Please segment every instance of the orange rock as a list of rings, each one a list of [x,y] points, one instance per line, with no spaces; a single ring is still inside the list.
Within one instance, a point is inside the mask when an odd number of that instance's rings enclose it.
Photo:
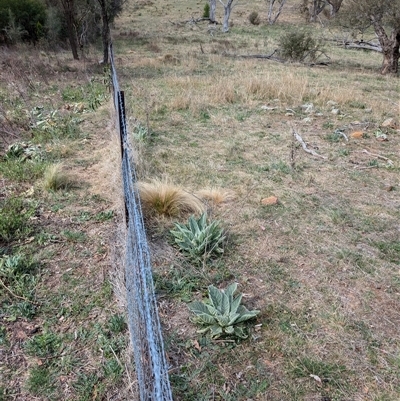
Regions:
[[[364,134],[362,131],[354,131],[356,132],[352,132],[350,135],[351,138],[358,139],[363,138]]]
[[[264,198],[261,200],[261,204],[266,205],[275,205],[279,202],[277,197],[275,196],[269,196],[271,197]]]

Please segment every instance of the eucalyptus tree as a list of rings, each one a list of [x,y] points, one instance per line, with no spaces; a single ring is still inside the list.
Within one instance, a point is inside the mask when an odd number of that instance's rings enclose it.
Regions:
[[[279,17],[281,13],[286,2],[286,0],[267,0],[268,11],[267,15],[269,24],[274,24]]]
[[[224,9],[224,14],[222,31],[224,32],[228,32],[229,30],[229,20],[230,16],[233,6],[233,1],[235,0],[226,0],[226,3],[223,2],[223,0],[219,0],[222,5],[223,5]]]
[[[398,74],[398,67],[400,55],[400,0],[346,0],[342,7],[340,12],[342,21],[347,21],[348,27],[364,29],[367,27],[372,27],[376,35],[382,50],[383,59],[381,69],[381,74]]]
[[[61,11],[67,29],[68,37],[72,53],[74,59],[79,59],[79,51],[89,44],[95,42],[100,36],[102,40],[103,58],[103,63],[108,63],[108,50],[110,42],[110,27],[117,15],[122,11],[122,7],[125,0],[47,0],[48,4],[56,8]]]

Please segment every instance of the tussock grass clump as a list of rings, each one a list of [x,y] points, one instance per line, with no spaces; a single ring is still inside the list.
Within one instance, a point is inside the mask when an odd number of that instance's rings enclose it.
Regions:
[[[211,202],[215,204],[220,204],[229,201],[233,200],[235,198],[235,194],[229,190],[225,190],[217,188],[206,188],[200,190],[196,192],[196,196],[203,200]]]
[[[44,173],[43,182],[43,189],[50,191],[57,191],[63,189],[67,189],[71,187],[73,183],[72,178],[63,171],[63,166],[60,162],[59,164],[54,164],[47,167]]]
[[[191,194],[182,188],[166,181],[156,180],[156,179],[149,182],[139,182],[136,184],[145,213],[150,214],[155,214],[167,216],[178,216],[184,213],[202,213],[204,210],[204,206],[199,198]]]

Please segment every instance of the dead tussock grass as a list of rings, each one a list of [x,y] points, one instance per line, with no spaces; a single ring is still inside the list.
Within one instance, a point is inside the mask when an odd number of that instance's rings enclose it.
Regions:
[[[61,163],[56,163],[58,164],[53,164],[49,166],[45,169],[42,184],[43,188],[48,191],[57,191],[63,189],[65,190],[70,188],[75,185],[76,185],[75,180],[71,175],[65,172],[65,166]]]
[[[164,180],[153,179],[151,182],[137,182],[136,184],[145,214],[152,216],[153,214],[175,217],[187,213],[202,213],[204,210],[204,206],[200,199],[195,196],[181,187]]]
[[[218,205],[226,202],[233,201],[236,197],[235,193],[233,191],[217,188],[207,188],[196,191],[195,195],[202,199],[206,201],[211,201],[213,204]]]

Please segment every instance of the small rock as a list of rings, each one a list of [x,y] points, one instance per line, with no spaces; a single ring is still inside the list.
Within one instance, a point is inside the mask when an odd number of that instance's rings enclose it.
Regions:
[[[314,111],[314,107],[313,103],[307,103],[309,104],[304,104],[301,106],[302,108],[305,112],[306,113],[312,113]]]
[[[261,204],[266,205],[275,205],[279,203],[278,198],[275,196],[269,196],[271,197],[264,198],[261,200]]]
[[[381,127],[386,128],[393,128],[393,129],[397,128],[397,123],[395,119],[393,118],[389,118],[382,122]]]
[[[284,116],[294,116],[294,113],[288,112],[284,114],[286,115]]]
[[[332,114],[336,115],[340,114],[340,110],[336,108],[333,108],[331,111]]]
[[[355,131],[350,134],[351,139],[352,138],[355,139],[359,139],[363,138],[364,134],[364,132],[360,131]]]

